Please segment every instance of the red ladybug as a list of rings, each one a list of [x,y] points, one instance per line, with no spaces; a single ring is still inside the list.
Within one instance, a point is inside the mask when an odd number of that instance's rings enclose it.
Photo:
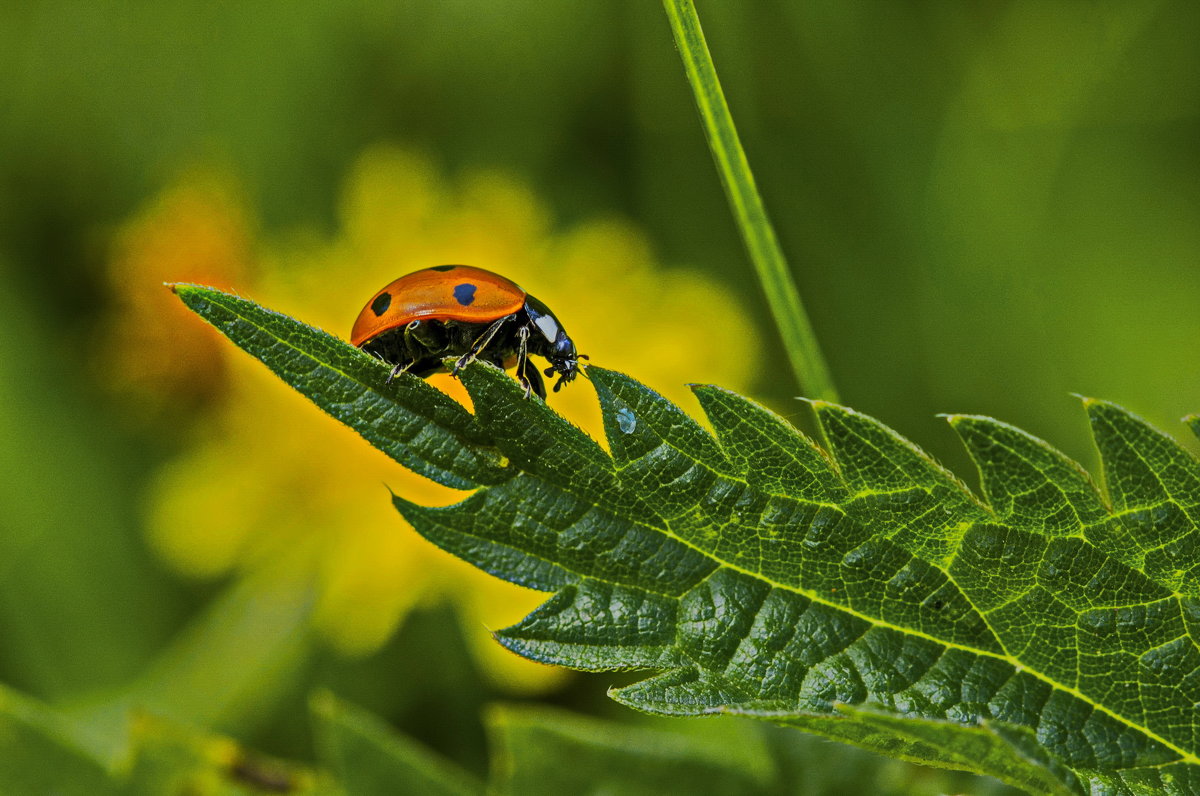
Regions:
[[[546,394],[541,376],[528,357],[533,353],[550,361],[545,376],[559,375],[554,391],[577,376],[581,355],[551,310],[510,280],[486,270],[464,265],[440,265],[410,273],[397,279],[376,293],[356,318],[351,335],[352,344],[394,366],[389,379],[404,371],[424,378],[442,367],[446,356],[458,356],[452,375],[476,358],[503,367],[515,357],[516,373],[528,397],[531,391],[544,399]]]

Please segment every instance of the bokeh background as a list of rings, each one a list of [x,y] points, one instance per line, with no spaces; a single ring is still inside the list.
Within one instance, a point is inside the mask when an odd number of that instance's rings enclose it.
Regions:
[[[312,760],[304,700],[320,687],[356,702],[477,774],[487,767],[481,711],[495,701],[546,703],[623,722],[645,722],[607,703],[603,690],[621,677],[573,675],[513,659],[487,636],[537,604],[538,597],[474,573],[417,538],[390,509],[384,485],[431,502],[455,497],[403,471],[282,387],[183,310],[161,283],[188,280],[225,287],[344,336],[363,302],[392,277],[426,265],[461,261],[508,273],[551,306],[594,362],[627,371],[692,409],[685,382],[713,381],[757,397],[806,428],[808,420],[721,192],[662,10],[655,2],[551,3],[534,0],[356,0],[340,3],[74,3],[46,0],[0,8],[0,682],[57,710],[84,729],[98,755],[116,756],[127,742],[126,711],[132,706],[290,760]],[[967,477],[971,470],[938,412],[988,413],[1034,432],[1095,467],[1075,392],[1118,401],[1180,437],[1179,417],[1200,407],[1200,5],[1182,0],[1085,3],[1036,0],[973,3],[697,2],[742,140],[845,403],[885,420]],[[599,432],[592,392],[583,382],[551,399],[572,420]],[[880,775],[907,788],[948,786],[939,775],[893,765]]]

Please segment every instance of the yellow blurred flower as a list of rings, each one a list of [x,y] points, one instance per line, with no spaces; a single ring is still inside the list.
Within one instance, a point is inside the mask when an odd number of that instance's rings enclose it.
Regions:
[[[618,219],[591,220],[562,231],[526,184],[497,173],[475,172],[450,183],[423,158],[385,146],[364,153],[347,181],[340,207],[341,232],[328,241],[309,231],[257,246],[255,278],[237,289],[263,304],[345,336],[365,299],[398,275],[439,263],[468,263],[506,274],[551,306],[579,346],[595,363],[625,371],[687,406],[686,382],[711,381],[744,391],[756,371],[758,346],[754,329],[720,286],[696,272],[659,267],[642,233]],[[416,599],[452,599],[465,611],[470,638],[485,659],[485,669],[511,688],[537,689],[555,681],[557,670],[523,661],[501,650],[482,630],[515,622],[547,596],[498,581],[435,549],[409,529],[391,508],[383,483],[414,501],[446,504],[464,497],[404,470],[276,380],[260,365],[228,345],[221,349],[229,375],[227,396],[200,426],[197,442],[165,469],[153,493],[150,532],[155,547],[181,571],[209,577],[290,558],[313,569],[322,585],[315,622],[328,640],[348,654],[374,651],[391,635]],[[550,397],[550,405],[600,440],[603,433],[595,397],[585,379]],[[465,402],[462,386],[442,374],[434,382]],[[135,241],[145,220],[138,218],[126,232]],[[159,274],[155,279],[187,278],[186,274]]]

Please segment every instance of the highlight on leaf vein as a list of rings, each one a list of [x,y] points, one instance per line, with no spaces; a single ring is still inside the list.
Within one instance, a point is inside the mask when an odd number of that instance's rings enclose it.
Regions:
[[[794,727],[904,759],[986,774],[1035,793],[1142,792],[1192,793],[1200,789],[1200,647],[1195,606],[1200,595],[1200,462],[1180,444],[1116,404],[1091,399],[1082,404],[1103,466],[1097,478],[1049,444],[1001,421],[973,414],[946,417],[978,470],[980,494],[880,421],[832,402],[811,404],[823,441],[820,445],[764,406],[717,386],[692,387],[708,426],[627,375],[593,365],[588,372],[603,414],[605,448],[480,357],[459,372],[473,404],[472,413],[419,379],[386,380],[388,369],[337,338],[239,297],[191,285],[174,286],[181,300],[287,382],[404,466],[471,494],[453,505],[430,507],[395,494],[395,508],[425,539],[494,576],[549,594],[524,620],[494,634],[501,645],[532,660],[586,671],[649,670],[646,678],[611,691],[614,699],[639,711],[668,716],[736,714]]]

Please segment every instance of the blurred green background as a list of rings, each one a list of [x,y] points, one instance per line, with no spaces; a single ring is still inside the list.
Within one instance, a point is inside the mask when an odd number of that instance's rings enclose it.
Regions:
[[[387,151],[422,188],[425,230],[448,202],[456,214],[431,252],[485,252],[490,222],[512,238],[499,261],[536,247],[539,265],[521,277],[566,320],[594,305],[630,313],[615,329],[584,320],[596,362],[623,370],[629,360],[676,386],[689,379],[724,378],[804,425],[807,421],[720,189],[662,10],[656,3],[427,0],[321,3],[68,3],[6,3],[0,11],[0,548],[0,682],[62,710],[100,758],[120,753],[126,709],[135,705],[289,759],[313,759],[304,701],[315,688],[330,688],[481,775],[487,763],[481,710],[494,700],[534,700],[630,722],[603,694],[615,676],[487,675],[486,632],[445,585],[411,604],[390,593],[390,620],[347,642],[312,617],[336,582],[243,540],[199,564],[198,541],[164,544],[151,526],[167,511],[175,540],[192,518],[200,538],[235,510],[169,496],[195,490],[173,476],[219,433],[235,449],[254,435],[254,418],[232,421],[243,367],[174,306],[163,279],[223,280],[259,299],[321,293],[324,263],[337,259],[337,305],[314,320],[343,333],[379,279],[346,277],[388,218]],[[1115,400],[1179,436],[1178,417],[1200,409],[1200,4],[1177,2],[718,2],[696,2],[752,167],[845,402],[882,419],[967,476],[970,469],[937,412],[987,413],[1036,433],[1093,467],[1085,421],[1071,392]],[[263,517],[294,498],[297,481],[275,479],[254,500]],[[456,203],[477,174],[506,175],[487,201]],[[613,290],[617,260],[638,262],[637,292]],[[218,220],[189,233],[189,195]],[[699,299],[669,304],[665,285],[695,284]],[[349,470],[384,505],[378,476]],[[698,326],[721,314],[730,320],[711,340]],[[552,265],[561,251],[584,251],[568,272]],[[210,480],[233,460],[214,455]],[[378,533],[411,534],[398,520]],[[355,512],[329,496],[331,514]]]

